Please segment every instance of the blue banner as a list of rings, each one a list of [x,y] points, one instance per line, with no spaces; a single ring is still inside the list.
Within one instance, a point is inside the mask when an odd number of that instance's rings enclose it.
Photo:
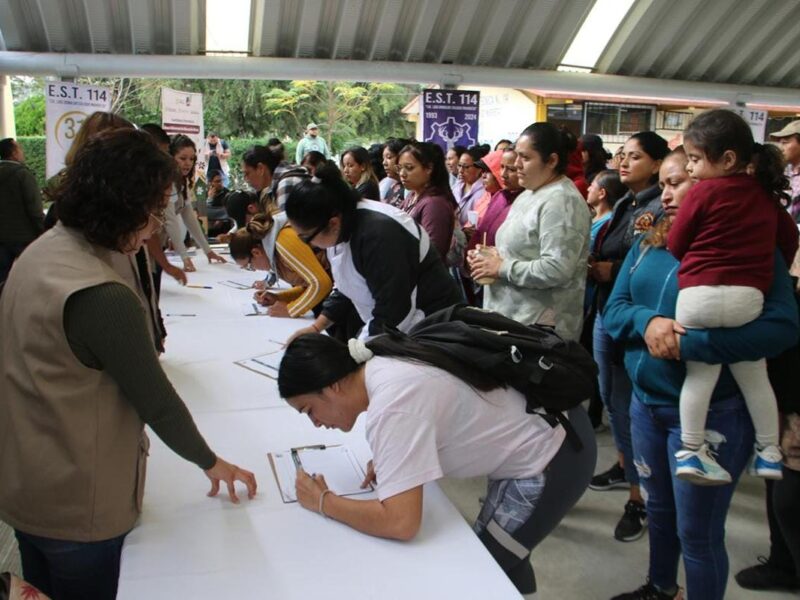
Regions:
[[[468,147],[478,144],[479,102],[480,92],[476,91],[428,89],[422,92],[421,97],[420,110],[422,122],[422,132],[423,141],[436,143],[441,146],[444,152],[456,145]]]

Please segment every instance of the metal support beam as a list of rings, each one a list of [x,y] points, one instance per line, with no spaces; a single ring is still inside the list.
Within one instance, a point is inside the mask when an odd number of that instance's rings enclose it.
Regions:
[[[700,105],[711,103],[723,105],[734,102],[740,94],[751,94],[749,104],[779,107],[796,110],[800,107],[800,100],[795,89],[669,80],[597,74],[588,74],[503,68],[373,61],[252,57],[111,55],[7,52],[0,52],[0,74],[52,75],[61,76],[113,76],[211,79],[338,80],[433,84],[458,80],[461,85],[498,86],[538,91],[555,95],[589,95],[609,98],[618,101],[694,103]]]

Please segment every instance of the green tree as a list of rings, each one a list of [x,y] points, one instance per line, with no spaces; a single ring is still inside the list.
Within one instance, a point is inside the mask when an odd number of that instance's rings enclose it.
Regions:
[[[406,124],[400,110],[416,92],[411,87],[385,83],[328,82],[300,80],[291,82],[286,88],[274,88],[264,95],[263,101],[266,112],[285,117],[292,125],[298,136],[303,131],[306,123],[312,121],[323,124],[323,135],[327,137],[334,151],[339,151],[346,145],[380,139],[399,134],[408,135],[413,128]]]
[[[35,136],[44,135],[45,131],[45,99],[43,95],[30,95],[14,107],[14,115],[16,126],[17,136]]]

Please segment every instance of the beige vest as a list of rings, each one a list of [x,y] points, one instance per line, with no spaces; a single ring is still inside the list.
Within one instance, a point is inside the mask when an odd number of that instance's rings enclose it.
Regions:
[[[0,297],[0,518],[18,530],[39,536],[78,541],[98,541],[121,535],[132,528],[141,509],[148,442],[140,418],[107,373],[85,367],[74,355],[64,334],[63,313],[66,300],[75,292],[107,282],[126,283],[112,264],[125,264],[118,253],[89,244],[82,235],[59,224],[28,247],[16,263]]]

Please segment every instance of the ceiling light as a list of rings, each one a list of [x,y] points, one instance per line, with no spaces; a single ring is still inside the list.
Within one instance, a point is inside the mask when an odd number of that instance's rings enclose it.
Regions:
[[[592,73],[592,68],[574,66],[562,64],[557,67],[558,71],[564,72],[587,73]]]
[[[206,37],[205,46],[206,52],[210,54],[227,53],[248,53],[250,48],[250,32],[251,0],[206,0]]]
[[[590,69],[594,68],[601,55],[631,7],[635,0],[597,0],[584,21],[563,58],[557,70],[562,70],[560,66],[582,67]]]

